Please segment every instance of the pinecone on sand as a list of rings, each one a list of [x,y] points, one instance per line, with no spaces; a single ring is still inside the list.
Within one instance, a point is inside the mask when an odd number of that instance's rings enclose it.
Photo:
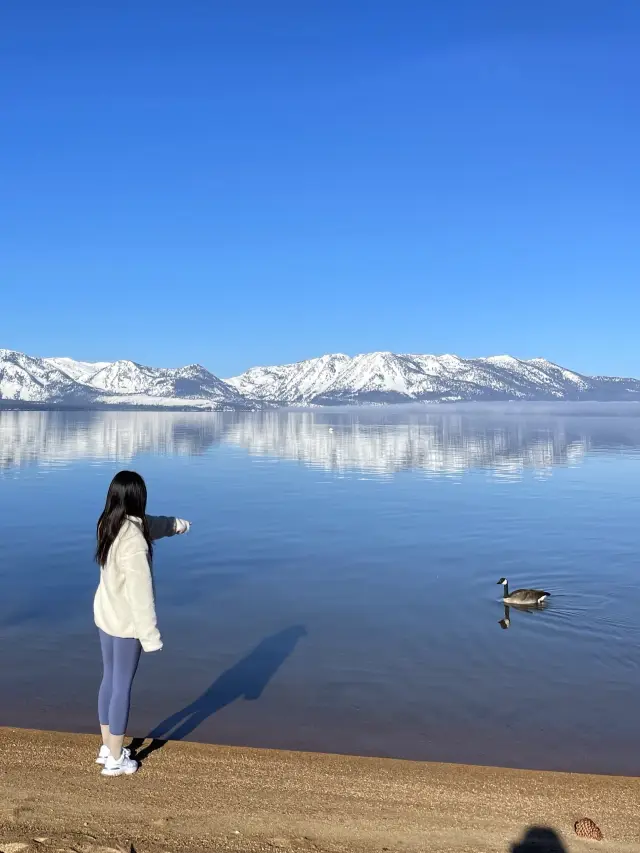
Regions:
[[[594,821],[589,818],[584,818],[577,821],[575,825],[575,831],[577,836],[593,840],[602,841],[603,836],[601,831]]]

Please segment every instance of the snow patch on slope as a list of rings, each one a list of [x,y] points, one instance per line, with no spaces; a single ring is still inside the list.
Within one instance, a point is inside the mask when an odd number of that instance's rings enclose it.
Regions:
[[[81,383],[86,383],[96,373],[109,365],[109,362],[91,362],[79,361],[66,357],[52,358],[45,358],[41,360],[58,369],[74,380]]]

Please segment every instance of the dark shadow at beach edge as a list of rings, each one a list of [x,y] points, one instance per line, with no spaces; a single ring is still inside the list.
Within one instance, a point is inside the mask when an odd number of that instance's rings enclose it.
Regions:
[[[567,853],[566,847],[556,832],[552,828],[541,826],[533,826],[528,829],[522,839],[511,846],[511,853]]]

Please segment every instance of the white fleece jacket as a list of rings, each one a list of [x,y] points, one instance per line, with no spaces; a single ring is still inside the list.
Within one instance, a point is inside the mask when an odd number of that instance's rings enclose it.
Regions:
[[[159,651],[163,646],[156,619],[152,571],[147,543],[142,532],[142,524],[139,518],[127,517],[109,551],[105,565],[100,569],[100,580],[94,601],[94,617],[96,626],[113,637],[138,639],[145,652]],[[189,523],[181,519],[161,516],[146,516],[150,534],[152,540],[185,532],[189,529]]]

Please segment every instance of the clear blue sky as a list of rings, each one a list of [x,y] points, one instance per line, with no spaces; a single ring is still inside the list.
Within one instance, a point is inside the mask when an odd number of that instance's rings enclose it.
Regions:
[[[385,350],[483,355],[506,352],[523,357],[542,355],[586,372],[640,375],[640,3],[635,0],[297,0],[92,0],[9,0],[0,19],[0,196],[0,347],[93,360],[125,357],[163,367],[198,361],[224,377],[258,364],[296,360],[330,352]]]

